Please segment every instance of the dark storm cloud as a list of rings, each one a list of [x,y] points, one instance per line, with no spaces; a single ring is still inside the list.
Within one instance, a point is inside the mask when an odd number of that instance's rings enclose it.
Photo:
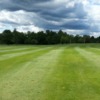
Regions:
[[[72,21],[74,22],[70,22],[63,25],[64,28],[71,29],[81,30],[85,30],[90,29],[90,26],[86,23],[83,22],[82,24],[80,21]]]
[[[52,9],[47,10],[49,9],[43,9],[43,10],[39,12],[40,16],[48,20],[52,20],[57,21],[61,20],[65,18],[66,19],[74,18],[83,19],[87,16],[87,14],[83,7],[81,3],[77,3],[79,4],[75,4],[75,6],[71,8],[69,8],[71,7],[67,8],[64,6],[58,7],[54,9],[56,10]]]
[[[0,9],[3,10],[1,9],[6,9],[12,11],[21,10],[32,11],[36,10],[36,12],[39,8],[38,9],[36,5],[42,3],[51,1],[53,0],[2,0],[0,3]]]
[[[71,21],[62,23],[61,25],[56,25],[48,23],[46,23],[43,25],[45,29],[55,29],[53,30],[62,29],[68,29],[81,30],[89,30],[90,29],[90,25],[88,23],[81,20],[76,20],[78,21],[73,20]],[[40,27],[41,27],[41,26],[40,25]]]

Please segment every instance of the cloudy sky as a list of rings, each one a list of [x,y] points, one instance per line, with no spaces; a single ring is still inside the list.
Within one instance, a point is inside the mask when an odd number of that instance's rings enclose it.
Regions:
[[[56,31],[61,29],[68,32],[70,34],[87,34],[91,35],[98,36],[100,35],[100,0],[0,0],[0,31],[1,33],[4,29],[8,29],[12,30],[16,27],[18,31],[33,31],[37,32],[37,31],[50,29],[51,30],[56,30]]]

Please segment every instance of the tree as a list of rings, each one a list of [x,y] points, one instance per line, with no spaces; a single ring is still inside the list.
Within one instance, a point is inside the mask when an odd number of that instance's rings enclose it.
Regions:
[[[46,38],[47,44],[58,44],[58,36],[56,32],[47,30],[46,33]]]
[[[96,41],[93,35],[91,38],[90,36],[91,43],[95,43]]]
[[[74,42],[74,36],[72,35],[68,35],[68,43],[70,43],[70,44]]]
[[[90,36],[89,35],[85,35],[83,36],[84,42],[85,43],[90,43]]]
[[[60,42],[61,44],[65,44],[68,43],[68,37],[66,36],[62,36]]]
[[[60,31],[59,29],[58,34],[59,43],[69,43],[69,36],[65,31],[64,33],[61,29]]]
[[[2,34],[2,42],[5,44],[12,44],[13,42],[12,41],[13,35],[11,31],[9,30],[4,30]]]
[[[96,43],[100,43],[100,36],[96,38],[95,41]]]
[[[75,43],[80,43],[79,38],[80,40],[80,36],[78,35],[77,34],[74,38]]]
[[[2,34],[1,32],[0,35],[0,44],[4,43],[3,42],[3,41],[2,38],[3,40]]]
[[[12,40],[14,44],[24,44],[26,39],[26,35],[23,33],[19,32],[15,29],[14,28],[13,35],[13,39]]]
[[[42,31],[41,31],[37,33],[37,38],[38,44],[46,44],[46,34]]]
[[[38,44],[37,38],[37,34],[36,34],[33,32],[28,31],[28,34],[27,32],[26,37],[25,44]]]
[[[19,32],[15,29],[14,30],[12,33],[10,30],[4,30],[0,35],[0,44],[42,44],[40,45],[45,44],[60,44],[75,43],[100,43],[100,36],[98,37],[97,37],[86,35],[80,36],[82,35],[75,35],[77,36],[67,34],[67,33],[62,31],[62,30],[57,31],[59,32],[54,31],[46,30],[46,32],[42,31],[38,32],[37,33],[28,31],[27,33]]]

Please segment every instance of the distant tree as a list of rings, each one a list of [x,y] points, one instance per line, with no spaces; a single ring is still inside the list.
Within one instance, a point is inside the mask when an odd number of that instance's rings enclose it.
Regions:
[[[61,36],[61,38],[60,43],[63,44],[64,44],[68,43],[68,37],[66,36]]]
[[[91,36],[90,39],[91,43],[95,43],[96,41],[94,36]]]
[[[13,35],[13,39],[12,40],[14,44],[24,44],[26,39],[26,35],[23,33],[18,32],[15,28],[13,32],[12,31]]]
[[[46,30],[46,38],[47,44],[58,44],[58,36],[56,32],[52,31]]]
[[[59,44],[60,43],[69,43],[69,39],[70,39],[68,34],[67,33],[62,31],[63,30],[59,30],[58,33]]]
[[[61,43],[62,39],[61,39],[63,36],[63,32],[64,31],[60,30],[58,32],[58,43]]]
[[[28,31],[27,33],[19,32],[15,29],[14,30],[12,33],[10,30],[4,30],[0,35],[0,44],[42,44],[40,45],[45,44],[60,44],[75,43],[100,43],[100,36],[98,37],[97,37],[86,35],[80,36],[82,35],[75,35],[77,36],[66,34],[68,33],[61,31],[63,30],[59,30],[58,32],[47,30],[44,32],[45,31],[36,32],[38,33]]]
[[[80,43],[80,36],[78,35],[77,34],[74,38],[75,43]]]
[[[4,30],[2,34],[2,42],[5,44],[12,44],[13,42],[12,41],[13,35],[11,31],[9,30]]]
[[[100,43],[100,36],[96,38],[95,41],[96,43]]]
[[[90,36],[89,35],[85,35],[83,36],[84,42],[85,43],[90,43]]]
[[[69,44],[74,43],[74,36],[72,35],[68,35],[68,43],[71,43]]]
[[[37,38],[38,44],[46,44],[46,34],[42,31],[41,31],[37,33]]]
[[[38,44],[37,38],[37,34],[36,34],[33,32],[28,31],[28,34],[27,32],[26,37],[25,44]]]
[[[0,35],[0,44],[4,43],[3,42],[3,41],[2,38],[3,40],[2,34],[1,32]]]

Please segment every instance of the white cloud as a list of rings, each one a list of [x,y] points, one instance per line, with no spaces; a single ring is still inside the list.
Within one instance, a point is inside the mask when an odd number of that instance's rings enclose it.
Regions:
[[[31,21],[32,15],[35,17],[36,17],[35,13],[26,12],[22,10],[11,12],[12,11],[3,10],[1,11],[0,12],[0,21],[4,21],[7,22],[5,21],[9,22],[7,21],[19,24],[33,24],[32,19]]]
[[[93,32],[92,31],[91,36],[99,37],[100,36],[100,32]]]
[[[68,34],[77,35],[82,35],[82,33],[85,34],[85,30],[79,30],[69,29],[65,29],[67,30],[62,30],[64,31],[68,33]]]
[[[19,32],[23,32],[32,31],[36,32],[41,31],[43,31],[43,29],[33,25],[29,25],[27,26],[20,26],[16,27]]]
[[[70,1],[72,2],[69,2],[66,4],[66,8],[73,8],[75,6],[75,2],[74,1]]]
[[[89,13],[89,17],[94,20],[100,20],[100,6],[98,5],[91,5],[90,8],[89,12],[87,13]]]
[[[35,13],[23,11],[24,10],[15,11],[13,12],[5,10],[1,10],[3,11],[0,11],[0,23],[1,21],[0,26],[1,29],[0,30],[3,29],[1,30],[6,29],[14,30],[12,29],[17,28],[18,31],[23,31],[24,32],[29,31],[33,31],[37,32],[43,30],[43,29],[36,26],[35,24],[37,20],[36,18],[38,18],[38,17]]]
[[[1,22],[0,24],[0,28],[3,28],[4,26]]]

